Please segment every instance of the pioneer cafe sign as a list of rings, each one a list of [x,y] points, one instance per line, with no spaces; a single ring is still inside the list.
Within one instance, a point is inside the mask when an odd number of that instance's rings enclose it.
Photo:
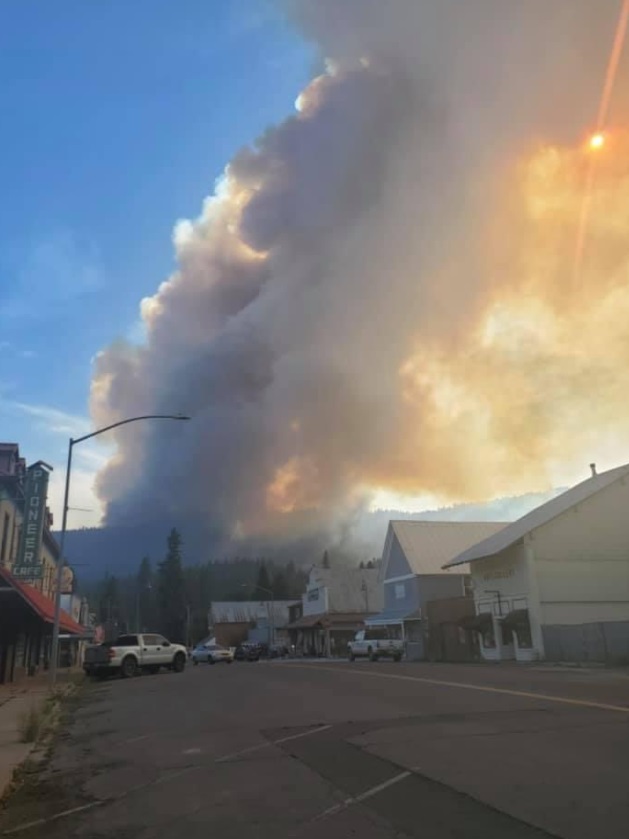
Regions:
[[[41,548],[46,506],[49,472],[38,462],[28,469],[25,487],[24,511],[18,555],[12,573],[15,578],[26,581],[40,579],[43,575],[43,569],[41,561]]]

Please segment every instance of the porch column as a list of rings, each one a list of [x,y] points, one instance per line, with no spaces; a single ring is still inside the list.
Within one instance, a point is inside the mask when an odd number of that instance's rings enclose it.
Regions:
[[[529,620],[533,647],[537,652],[538,658],[545,659],[545,652],[543,635],[541,623],[542,618],[541,611],[540,593],[535,566],[535,558],[533,541],[529,533],[525,537],[525,543],[526,573],[528,584],[528,600]]]

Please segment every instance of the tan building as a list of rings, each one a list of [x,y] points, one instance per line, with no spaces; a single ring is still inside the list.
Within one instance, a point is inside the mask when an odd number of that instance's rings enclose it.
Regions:
[[[446,564],[446,569],[470,563],[476,615],[465,624],[479,633],[482,657],[489,660],[513,659],[527,661],[539,659],[562,660],[629,661],[629,464],[598,475],[593,465],[591,477],[465,551]]]

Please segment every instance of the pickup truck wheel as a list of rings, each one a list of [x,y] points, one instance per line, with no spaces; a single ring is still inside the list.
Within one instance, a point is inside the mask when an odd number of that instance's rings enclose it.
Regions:
[[[350,652],[349,655],[349,660],[350,662],[354,662],[355,660],[355,656],[353,652]]]
[[[173,665],[172,665],[174,672],[181,673],[185,669],[185,665],[186,661],[183,653],[179,652],[175,656],[173,660]]]
[[[137,660],[133,656],[129,655],[123,659],[121,666],[121,674],[123,678],[131,678],[137,675],[138,671],[138,667]]]

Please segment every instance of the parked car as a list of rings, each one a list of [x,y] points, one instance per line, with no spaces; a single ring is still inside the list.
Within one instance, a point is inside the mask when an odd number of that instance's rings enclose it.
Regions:
[[[358,631],[354,640],[348,643],[348,653],[350,662],[359,657],[367,657],[372,661],[377,661],[378,658],[385,657],[393,658],[394,661],[400,661],[404,651],[404,641],[387,637],[386,630],[375,628]]]
[[[245,642],[237,647],[234,656],[236,661],[258,661],[261,655],[261,651],[259,645]]]
[[[118,672],[124,678],[132,677],[142,672],[157,673],[161,667],[177,672],[182,672],[186,666],[187,652],[185,645],[171,643],[161,635],[149,633],[121,635],[115,641],[87,647],[84,657],[83,668],[88,676],[104,676]]]
[[[234,654],[232,650],[216,644],[200,644],[192,651],[192,660],[194,665],[201,663],[207,663],[211,664],[220,663],[224,663],[231,664],[234,659]]]

